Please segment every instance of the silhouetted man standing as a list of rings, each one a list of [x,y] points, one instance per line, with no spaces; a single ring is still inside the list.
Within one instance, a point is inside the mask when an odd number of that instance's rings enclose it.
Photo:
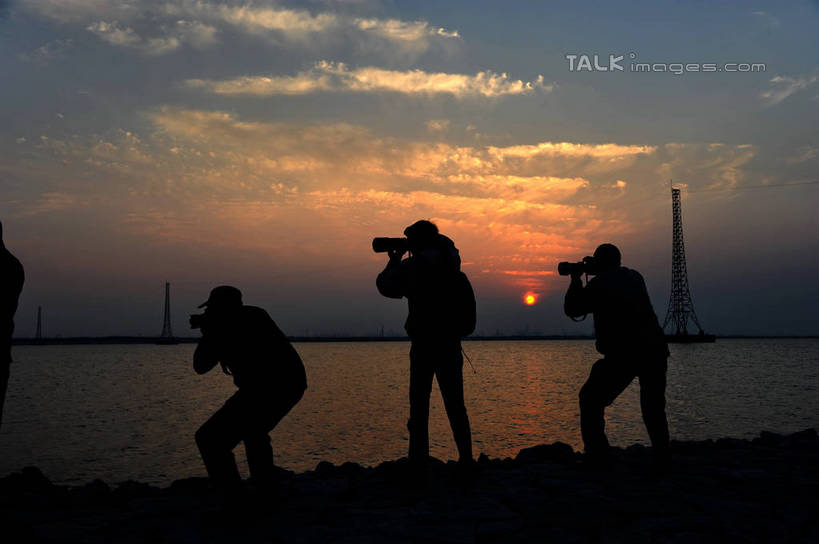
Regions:
[[[470,334],[475,328],[475,298],[469,281],[460,269],[460,254],[450,239],[440,234],[433,223],[421,220],[405,229],[410,256],[402,261],[403,250],[389,251],[390,260],[377,279],[377,288],[382,295],[392,298],[407,297],[409,310],[405,328],[411,340],[410,361],[410,380],[409,459],[416,466],[422,466],[429,457],[429,440],[428,431],[429,405],[433,376],[437,378],[462,465],[470,465],[473,459],[470,426],[464,401],[463,384],[461,338]]]
[[[214,484],[223,491],[234,492],[240,488],[241,480],[232,450],[240,441],[244,442],[250,474],[253,480],[265,485],[272,483],[274,471],[273,454],[268,434],[278,423],[300,400],[306,388],[306,374],[299,355],[266,311],[257,307],[243,305],[241,292],[233,286],[219,286],[212,290],[207,301],[199,307],[206,307],[204,314],[191,316],[191,328],[201,328],[202,336],[194,354],[194,368],[199,375],[206,373],[219,363],[226,374],[232,375],[238,390],[196,433],[196,441],[209,475]]]
[[[11,358],[11,340],[14,328],[13,318],[18,306],[18,302],[24,281],[24,270],[19,260],[12,255],[4,245],[2,223],[0,223],[0,276],[2,283],[0,287],[0,425],[2,421],[3,408],[9,379]]]
[[[662,329],[653,310],[642,275],[621,265],[620,251],[613,244],[602,244],[595,251],[588,273],[596,275],[584,287],[581,278],[582,272],[577,268],[573,271],[570,286],[565,297],[564,310],[569,317],[576,318],[593,312],[597,349],[604,357],[594,364],[588,379],[580,392],[581,430],[587,458],[592,463],[607,461],[609,445],[604,430],[604,411],[637,376],[640,381],[640,399],[643,418],[652,443],[655,460],[661,463],[667,462],[669,455],[669,435],[665,409],[665,393],[668,350]]]

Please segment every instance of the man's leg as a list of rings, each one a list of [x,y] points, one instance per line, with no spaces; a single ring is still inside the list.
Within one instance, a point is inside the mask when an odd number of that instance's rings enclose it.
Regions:
[[[7,360],[3,360],[5,355],[1,347],[0,349],[0,427],[2,424],[3,410],[10,373],[10,356]]]
[[[669,432],[665,409],[666,401],[665,396],[666,382],[667,360],[646,361],[645,368],[640,371],[640,394],[641,408],[645,425],[652,443],[655,458],[661,461],[667,460],[669,456]]]
[[[425,462],[429,454],[429,438],[428,433],[429,403],[434,371],[432,362],[430,358],[431,354],[428,346],[413,342],[410,352],[410,389],[409,393],[410,407],[410,417],[407,425],[409,433],[409,458],[411,462]]]
[[[274,467],[274,459],[270,436],[267,432],[260,431],[247,435],[244,439],[244,444],[248,466],[248,469],[253,480],[259,482],[267,482],[273,479]]]
[[[269,434],[287,413],[296,405],[303,395],[303,390],[295,394],[291,393],[287,394],[273,393],[273,404],[271,408],[269,400],[261,399],[257,402],[258,406],[253,409],[255,415],[247,420],[250,427],[245,435],[244,442],[249,471],[252,478],[256,481],[262,483],[271,483],[274,473],[274,459]]]
[[[195,438],[209,476],[214,484],[220,489],[229,491],[238,487],[241,480],[232,450],[242,440],[243,422],[243,412],[238,392],[236,393],[207,421],[196,431]]]
[[[606,358],[597,361],[593,366],[588,379],[580,391],[579,396],[581,416],[581,432],[584,443],[585,451],[590,457],[605,456],[608,452],[609,444],[605,434],[605,426],[604,411],[631,382],[635,375],[629,362]]]
[[[463,389],[463,358],[460,345],[457,341],[454,346],[442,345],[435,366],[435,371],[447,414],[456,444],[461,462],[469,462],[473,460],[471,434],[470,425],[465,405]]]

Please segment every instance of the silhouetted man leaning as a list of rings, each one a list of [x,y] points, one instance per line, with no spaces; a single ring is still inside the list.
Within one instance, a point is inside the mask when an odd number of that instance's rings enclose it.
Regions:
[[[219,363],[226,374],[232,375],[238,390],[196,433],[196,441],[209,475],[215,486],[225,492],[234,493],[241,489],[241,480],[232,450],[240,441],[244,442],[251,479],[265,488],[273,482],[274,469],[273,454],[268,434],[300,400],[306,388],[306,374],[300,357],[289,341],[264,309],[243,305],[241,292],[233,286],[219,286],[212,290],[207,301],[199,307],[206,307],[205,313],[191,316],[191,326],[202,330],[202,337],[194,354],[194,368],[199,375],[206,373]]]
[[[407,297],[410,311],[404,327],[411,340],[410,361],[410,381],[409,458],[414,467],[422,467],[429,457],[429,438],[428,431],[429,405],[433,376],[437,379],[459,454],[460,466],[470,466],[473,460],[470,426],[464,401],[463,384],[461,338],[472,333],[475,327],[475,298],[469,281],[460,269],[460,254],[450,239],[440,234],[432,222],[421,220],[404,229],[410,256],[402,261],[406,249],[389,250],[389,262],[377,279],[377,288],[382,295],[392,298]]]
[[[4,245],[2,223],[0,223],[0,277],[3,281],[0,285],[0,425],[2,421],[3,408],[10,374],[10,365],[12,361],[11,352],[11,340],[14,328],[13,318],[18,306],[18,302],[24,281],[24,270],[19,260],[12,255]]]
[[[564,309],[568,317],[577,318],[593,312],[597,349],[604,357],[594,364],[588,379],[580,392],[581,429],[587,461],[593,464],[608,464],[609,445],[604,430],[604,411],[637,376],[640,381],[640,399],[643,418],[651,441],[656,462],[664,466],[669,461],[669,435],[665,409],[665,393],[668,350],[664,335],[651,304],[643,278],[638,272],[621,266],[621,253],[613,244],[602,244],[595,250],[593,258],[585,267],[577,266],[572,270],[570,286],[565,296]],[[581,277],[584,269],[593,277],[584,287]]]

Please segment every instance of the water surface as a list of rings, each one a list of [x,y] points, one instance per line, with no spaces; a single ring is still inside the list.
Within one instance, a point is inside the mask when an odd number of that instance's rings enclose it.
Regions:
[[[235,391],[231,378],[216,370],[203,376],[194,374],[191,363],[194,346],[104,345],[96,346],[16,346],[0,441],[0,475],[36,464],[54,481],[77,484],[98,477],[111,483],[131,479],[161,484],[183,477],[205,475],[193,438],[195,430]],[[302,401],[272,433],[276,463],[296,472],[311,469],[321,460],[371,465],[406,455],[407,442],[409,343],[296,343],[307,369],[309,386]],[[753,437],[762,429],[785,433],[819,426],[819,340],[748,340],[720,340],[714,345],[673,345],[668,377],[668,416],[673,439]],[[478,372],[465,365],[465,395],[472,425],[475,455],[484,452],[494,457],[514,456],[521,448],[559,440],[581,449],[577,393],[597,357],[592,341],[504,341],[463,343]],[[639,386],[635,381],[607,412],[607,428],[612,444],[649,443],[639,414]],[[458,457],[436,385],[431,398],[430,442],[432,455],[444,460]],[[245,471],[243,447],[236,449],[241,471]]]

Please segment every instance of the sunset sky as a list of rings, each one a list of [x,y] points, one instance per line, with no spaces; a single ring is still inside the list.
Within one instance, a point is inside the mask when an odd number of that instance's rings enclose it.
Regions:
[[[567,279],[556,275],[557,261],[579,259],[605,241],[620,246],[625,264],[644,273],[659,319],[665,316],[670,284],[671,238],[670,179],[683,188],[683,214],[689,276],[695,308],[707,331],[722,334],[819,334],[819,129],[819,3],[634,2],[614,7],[608,3],[343,1],[276,2],[33,0],[0,3],[0,212],[7,247],[25,264],[27,277],[16,320],[18,336],[33,336],[38,304],[44,308],[46,335],[159,334],[165,281],[171,282],[175,334],[188,335],[187,317],[218,283],[242,288],[247,303],[265,307],[288,335],[401,333],[407,304],[379,296],[374,282],[386,259],[370,250],[373,236],[397,236],[416,219],[431,219],[455,241],[478,298],[478,333],[590,333],[590,323],[574,324],[561,314]],[[722,71],[635,73],[630,63],[714,64]],[[619,56],[623,71],[571,70],[568,55],[596,55],[600,66]],[[764,64],[764,71],[726,71],[724,64]]]

